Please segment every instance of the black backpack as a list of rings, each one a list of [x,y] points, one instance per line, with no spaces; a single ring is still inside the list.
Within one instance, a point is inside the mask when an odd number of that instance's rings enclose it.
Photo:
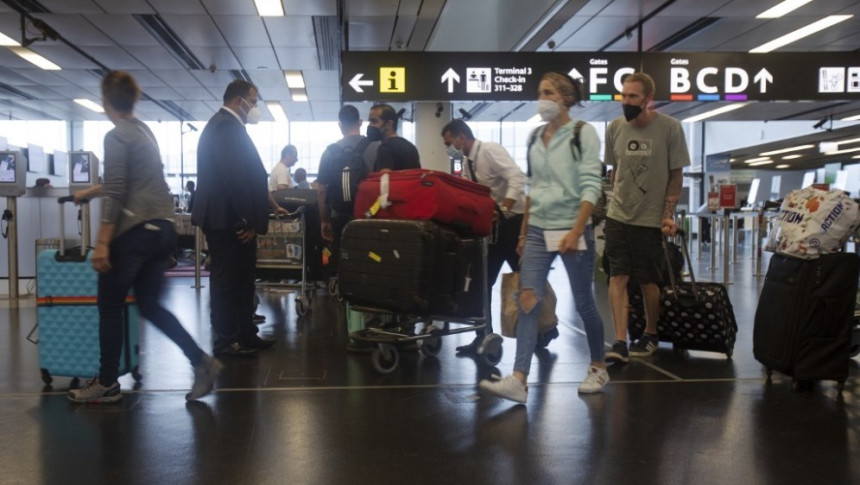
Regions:
[[[334,144],[328,148],[335,151],[332,156],[331,169],[333,173],[337,174],[337,181],[327,187],[327,199],[332,208],[341,212],[352,212],[359,183],[370,174],[363,155],[371,141],[364,136],[355,146]]]

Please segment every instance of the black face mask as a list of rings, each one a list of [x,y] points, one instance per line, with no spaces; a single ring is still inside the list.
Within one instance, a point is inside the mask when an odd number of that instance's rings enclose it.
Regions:
[[[369,125],[366,130],[366,135],[368,139],[372,142],[378,141],[382,140],[382,133],[379,128],[375,126]]]
[[[636,105],[632,105],[622,104],[623,112],[625,117],[628,122],[638,117],[642,110],[641,106]]]

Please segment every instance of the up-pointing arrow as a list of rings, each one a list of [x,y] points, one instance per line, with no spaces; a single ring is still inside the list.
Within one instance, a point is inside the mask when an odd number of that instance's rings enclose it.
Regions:
[[[361,86],[373,86],[373,80],[362,80],[363,73],[358,73],[348,83],[355,91],[360,93],[364,92]]]
[[[584,77],[576,68],[572,68],[568,73],[569,76],[574,79],[584,79]]]
[[[454,83],[460,83],[460,76],[452,69],[454,68],[450,68],[441,76],[441,82],[443,83],[448,82],[448,93],[453,93],[454,87]]]
[[[773,83],[773,77],[766,68],[762,68],[754,77],[754,82],[759,83],[760,85],[760,93],[767,93],[767,83]]]

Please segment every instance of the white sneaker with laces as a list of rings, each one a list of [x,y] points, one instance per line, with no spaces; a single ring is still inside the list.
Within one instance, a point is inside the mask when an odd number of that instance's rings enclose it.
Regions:
[[[502,379],[494,381],[486,380],[482,380],[479,385],[479,388],[503,398],[520,403],[526,404],[528,391],[526,386],[521,383],[516,377],[510,375]]]
[[[593,366],[589,366],[586,377],[577,390],[581,393],[596,393],[601,391],[605,385],[609,383],[610,379],[608,372],[604,369]]]

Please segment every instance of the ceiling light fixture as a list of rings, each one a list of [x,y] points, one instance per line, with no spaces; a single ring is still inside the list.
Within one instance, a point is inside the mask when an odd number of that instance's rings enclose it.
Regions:
[[[852,138],[854,139],[838,140],[835,143],[838,145],[842,145],[847,144],[856,143],[860,142],[860,138]]]
[[[856,115],[843,118],[839,121],[860,121],[860,114]]]
[[[736,110],[743,107],[749,103],[736,103],[727,105],[684,119],[683,122],[687,123],[691,123],[699,121],[719,115],[725,113]]]
[[[849,15],[832,15],[819,20],[764,44],[749,51],[751,53],[767,53],[823,30],[853,17],[853,13]]]
[[[20,46],[20,43],[0,32],[0,46]]]
[[[12,51],[29,62],[44,70],[61,70],[61,67],[40,55],[30,49],[22,47],[9,47]]]
[[[305,89],[291,89],[291,95],[292,101],[299,102],[307,102],[308,98],[307,93]]]
[[[784,160],[790,160],[800,158],[803,156],[800,154],[794,154],[790,155],[787,155],[781,158]]]
[[[744,161],[744,163],[749,164],[762,161],[771,160],[770,157],[765,156],[763,157],[758,157],[749,159]]]
[[[74,99],[74,102],[86,108],[98,113],[104,113],[103,107],[97,103],[91,100],[83,98]]]
[[[302,71],[300,70],[288,70],[284,72],[285,79],[288,87],[292,89],[295,88],[304,88],[306,87]]]
[[[811,144],[802,145],[776,150],[765,152],[758,154],[761,156],[778,155],[776,154],[788,153],[793,151],[806,150],[804,149],[814,148],[815,145]]]
[[[830,156],[835,155],[839,155],[843,154],[856,152],[860,151],[860,147],[856,148],[846,149],[831,151],[824,152],[824,154]]]
[[[776,167],[774,168],[778,169],[783,169],[788,168],[791,166],[788,164],[782,164],[774,166]]]
[[[287,116],[280,103],[276,101],[265,102],[270,113],[276,122],[280,122],[284,123],[288,122]]]
[[[262,17],[268,16],[277,17],[284,17],[284,12],[281,0],[254,0],[258,13]]]
[[[763,161],[759,161],[752,163],[747,164],[750,166],[757,166],[771,164],[775,163],[772,161],[774,160],[761,160]]]
[[[779,18],[796,9],[808,3],[813,0],[786,0],[773,7],[757,15],[756,18]]]

